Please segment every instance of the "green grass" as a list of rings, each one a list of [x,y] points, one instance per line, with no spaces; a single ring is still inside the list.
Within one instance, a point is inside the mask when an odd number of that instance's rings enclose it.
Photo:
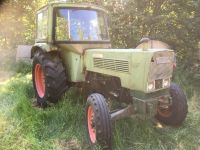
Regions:
[[[0,150],[57,150],[73,149],[88,150],[85,121],[85,104],[81,104],[81,99],[74,90],[69,90],[61,102],[54,106],[50,107],[45,110],[33,107],[32,103],[34,99],[34,93],[30,74],[22,73],[24,74],[18,74],[14,77],[0,85]],[[180,128],[164,127],[158,127],[154,125],[149,121],[141,121],[137,119],[126,119],[118,121],[113,124],[113,132],[114,138],[113,146],[115,150],[175,150],[173,149],[182,150],[196,150],[200,149],[200,93],[182,83],[182,78],[177,77],[178,83],[182,84],[184,89],[188,94],[189,113],[184,123]]]

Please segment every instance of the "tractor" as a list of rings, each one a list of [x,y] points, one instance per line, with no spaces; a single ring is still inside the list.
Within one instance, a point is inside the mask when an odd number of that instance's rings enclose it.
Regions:
[[[93,4],[84,3],[56,2],[49,2],[46,6],[42,7],[36,14],[37,33],[35,43],[31,50],[32,66],[32,75],[33,85],[38,105],[45,107],[50,103],[56,103],[61,100],[64,93],[71,87],[79,87],[84,96],[86,104],[86,123],[89,142],[91,146],[99,145],[104,149],[112,149],[112,122],[116,120],[131,116],[135,116],[143,120],[151,119],[155,119],[164,124],[174,126],[178,126],[182,124],[186,117],[188,108],[185,93],[174,83],[172,83],[172,76],[174,68],[175,53],[168,45],[162,42],[145,38],[141,42],[138,47],[129,49],[113,49],[109,35],[109,24],[108,11],[103,8]]]

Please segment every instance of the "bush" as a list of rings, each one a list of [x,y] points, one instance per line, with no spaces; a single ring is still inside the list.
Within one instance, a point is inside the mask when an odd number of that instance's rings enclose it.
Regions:
[[[14,67],[13,65],[13,70],[17,73],[27,74],[27,73],[31,72],[32,67],[30,63],[22,62],[18,62],[20,63],[16,63]]]

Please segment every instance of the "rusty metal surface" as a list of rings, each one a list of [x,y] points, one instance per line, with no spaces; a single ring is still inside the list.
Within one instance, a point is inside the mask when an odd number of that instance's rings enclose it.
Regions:
[[[125,108],[111,114],[111,120],[114,121],[124,118],[129,117],[133,114],[134,114],[134,109],[133,105],[130,105]]]
[[[170,51],[162,51],[164,52],[159,52],[155,53],[155,54],[152,60],[154,62],[151,62],[150,70],[149,75],[149,81],[152,81],[160,79],[165,79],[170,78],[172,77],[173,69],[174,52]],[[159,58],[162,58],[163,60],[159,62]]]

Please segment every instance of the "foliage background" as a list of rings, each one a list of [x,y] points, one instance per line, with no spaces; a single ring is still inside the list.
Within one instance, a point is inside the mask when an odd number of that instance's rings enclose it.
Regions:
[[[188,72],[193,72],[190,76],[192,82],[195,83],[200,82],[200,41],[200,0],[111,0],[71,0],[71,2],[87,2],[97,4],[106,8],[109,10],[111,19],[111,30],[110,30],[113,48],[135,48],[142,37],[149,37],[152,39],[160,40],[169,44],[176,52],[178,61],[182,68],[186,67]],[[35,14],[37,10],[48,2],[48,0],[5,0],[0,2],[3,4],[0,8],[0,50],[10,50],[13,55],[18,44],[34,44],[35,34]]]
[[[104,6],[110,11],[112,23],[111,24],[112,37],[113,47],[136,47],[137,43],[142,37],[147,36],[152,38],[161,40],[167,43],[173,47],[177,51],[177,55],[180,59],[184,59],[195,55],[199,48],[200,36],[200,0],[130,0],[72,0],[72,2],[89,2]],[[0,39],[1,47],[7,48],[10,47],[16,47],[17,44],[33,44],[35,35],[35,13],[38,8],[47,3],[47,0],[16,0],[12,1],[10,0],[6,0],[0,10]]]

